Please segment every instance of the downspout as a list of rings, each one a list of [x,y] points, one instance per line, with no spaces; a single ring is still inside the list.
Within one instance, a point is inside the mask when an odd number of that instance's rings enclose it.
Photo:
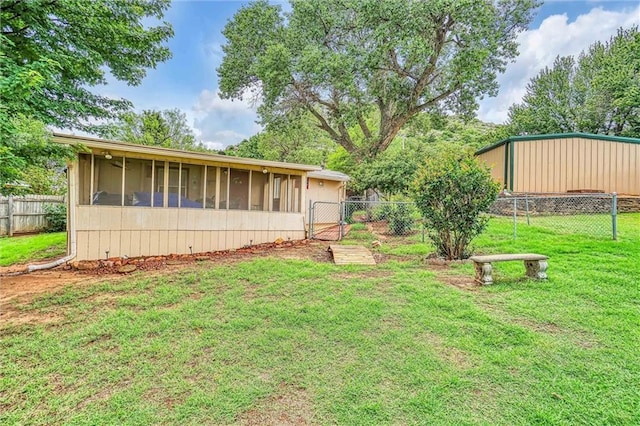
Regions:
[[[67,233],[69,240],[69,254],[63,258],[44,264],[29,265],[26,269],[25,273],[30,273],[35,271],[42,270],[51,269],[61,265],[75,258],[76,256],[76,210],[72,207],[76,205],[75,198],[76,198],[75,183],[77,180],[75,175],[76,171],[73,164],[69,164],[67,169],[68,177],[68,187],[67,208],[68,222]]]

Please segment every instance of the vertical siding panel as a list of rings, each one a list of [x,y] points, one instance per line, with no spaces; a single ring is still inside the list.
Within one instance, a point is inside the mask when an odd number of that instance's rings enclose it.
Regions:
[[[219,250],[225,250],[228,248],[226,243],[228,231],[224,230],[220,230],[218,233],[218,244]]]
[[[620,143],[615,143],[617,146],[617,161],[616,163],[617,167],[616,174],[615,191],[620,193],[624,192],[622,188],[624,180],[625,173],[624,168],[624,146],[628,144]]]
[[[562,184],[561,176],[561,172],[563,165],[561,151],[561,140],[559,139],[554,141],[554,186],[557,192],[564,192]]]
[[[175,243],[175,247],[174,252],[182,254],[189,253],[188,245],[192,245],[190,241],[187,241],[188,231],[179,230],[172,232],[176,232],[175,237],[176,242]]]
[[[154,231],[154,232],[157,236],[157,242],[158,240],[157,249],[157,253],[160,254],[168,254],[170,253],[168,240],[169,238],[169,231]],[[153,248],[155,246],[152,246],[152,250]]]
[[[203,234],[207,231],[196,231],[198,232],[194,232],[193,245],[194,252],[202,252],[206,251],[204,248],[203,239],[204,241],[204,236]]]
[[[593,189],[599,190],[603,190],[602,162],[603,150],[603,145],[602,141],[597,141],[594,151],[595,159],[595,164],[593,172],[595,177],[595,188]]]
[[[111,247],[110,236],[110,231],[104,231],[100,230],[102,231],[98,231],[99,235],[99,243],[98,256],[95,258],[100,258],[105,255],[105,251],[109,251],[109,257],[115,256],[114,252]]]
[[[528,142],[523,142],[519,144],[519,149],[515,152],[517,156],[514,161],[515,171],[515,177],[517,185],[518,186],[513,188],[519,192],[526,192],[530,190],[530,183],[525,174],[526,167],[527,161],[527,156]]]
[[[178,231],[172,229],[168,231],[167,242],[168,253],[172,253],[173,254],[177,253],[178,237]]]
[[[592,181],[593,173],[593,166],[594,144],[592,139],[585,140],[586,145],[585,156],[585,179],[584,184],[586,189],[593,189]]]
[[[623,150],[623,159],[622,171],[621,175],[623,179],[623,181],[620,187],[620,192],[627,194],[631,192],[630,189],[630,172],[631,168],[630,157],[631,152],[630,148],[631,144],[624,143],[620,143]]]
[[[536,141],[534,145],[534,150],[532,154],[532,158],[531,171],[535,174],[536,178],[536,192],[544,192],[544,174],[543,165],[541,159],[544,154],[543,151],[543,143],[540,141]]]
[[[121,247],[121,232],[118,230],[111,230],[110,233],[110,240],[112,251],[112,253],[110,253],[110,256],[116,255],[117,256],[123,256],[123,255]]]
[[[640,195],[640,144],[633,145],[635,152],[635,161],[633,169],[635,171],[635,175],[633,183],[633,187],[631,192],[636,195]]]
[[[124,230],[120,232],[120,250],[121,256],[127,256],[132,257],[131,250],[131,231],[129,230]]]
[[[166,250],[166,242],[162,243],[161,231],[154,230],[149,232],[149,255],[156,255],[166,253],[165,248]],[[164,235],[167,232],[162,232]]]
[[[131,256],[140,256],[142,255],[141,250],[141,243],[140,239],[141,235],[141,231],[137,230],[133,230],[130,234],[130,250]]]
[[[141,255],[146,256],[151,254],[150,245],[150,231],[146,230],[142,230],[141,232],[140,230],[139,248],[140,252]]]
[[[541,185],[540,192],[548,192],[548,175],[549,171],[548,156],[548,140],[544,140],[540,142],[540,150],[539,155],[537,159],[538,167],[540,167],[541,173],[541,180],[540,178]]]

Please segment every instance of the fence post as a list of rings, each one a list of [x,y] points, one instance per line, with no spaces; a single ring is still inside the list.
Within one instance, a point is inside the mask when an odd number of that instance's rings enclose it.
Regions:
[[[513,239],[515,240],[517,236],[517,199],[518,198],[514,197],[513,202]]]
[[[7,232],[9,237],[13,236],[14,228],[13,219],[14,221],[13,212],[13,195],[9,195],[8,200],[8,221],[7,228],[8,232]]]
[[[313,202],[310,198],[309,203],[309,239],[313,239],[313,225],[314,219]]]
[[[612,216],[612,226],[613,240],[617,240],[617,194],[615,191],[612,195],[612,208],[611,212]]]
[[[340,216],[339,220],[340,224],[339,228],[340,236],[340,241],[345,235],[346,209],[346,201],[341,201],[340,204],[340,212],[339,216]]]

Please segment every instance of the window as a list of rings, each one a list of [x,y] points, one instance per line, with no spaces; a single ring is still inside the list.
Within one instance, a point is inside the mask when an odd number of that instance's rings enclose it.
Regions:
[[[279,211],[283,212],[287,211],[287,205],[288,175],[278,174],[273,174],[273,204],[272,211]]]
[[[78,190],[79,192],[79,196],[78,201],[80,205],[87,205],[91,204],[91,178],[92,156],[89,154],[79,154],[79,161],[78,165],[79,175],[79,186]]]
[[[180,202],[179,207],[195,208],[203,208],[204,182],[204,166],[183,163],[181,166],[181,180],[182,196],[179,201]]]
[[[125,205],[140,206],[151,206],[152,180],[152,160],[131,159],[127,159],[125,173]]]
[[[293,175],[291,177],[290,175],[291,193],[290,205],[289,212],[301,212],[301,199],[302,193],[301,189],[302,183],[302,177]]]
[[[269,174],[261,171],[251,171],[251,210],[255,210],[259,211],[268,210],[268,198],[269,194],[268,190]]]
[[[94,156],[94,178],[92,200],[92,204],[97,205],[110,205],[119,206],[123,204],[123,199],[122,186],[124,170],[124,161],[123,157],[113,157],[109,159],[102,157]]]
[[[218,168],[209,165],[206,169],[206,183],[205,206],[207,208],[216,208],[216,188]]]
[[[230,169],[229,196],[229,209],[236,210],[248,210],[249,184],[249,170]]]
[[[219,190],[220,198],[218,206],[219,209],[226,209],[228,208],[227,204],[229,184],[229,168],[222,168],[220,175],[220,181]]]

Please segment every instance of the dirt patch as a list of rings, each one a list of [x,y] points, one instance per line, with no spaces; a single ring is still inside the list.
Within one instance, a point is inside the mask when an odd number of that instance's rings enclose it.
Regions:
[[[438,258],[430,258],[425,260],[428,269],[435,272],[437,280],[457,288],[468,291],[476,291],[483,287],[480,284],[476,283],[473,275],[463,275],[455,273],[451,268],[451,264],[455,262],[460,264],[460,261],[449,261]]]
[[[242,414],[238,419],[238,424],[247,426],[264,425],[279,425],[283,426],[300,425],[308,425],[313,423],[313,405],[310,397],[306,389],[284,384],[284,383],[279,386],[278,392],[264,400],[256,407]]]

